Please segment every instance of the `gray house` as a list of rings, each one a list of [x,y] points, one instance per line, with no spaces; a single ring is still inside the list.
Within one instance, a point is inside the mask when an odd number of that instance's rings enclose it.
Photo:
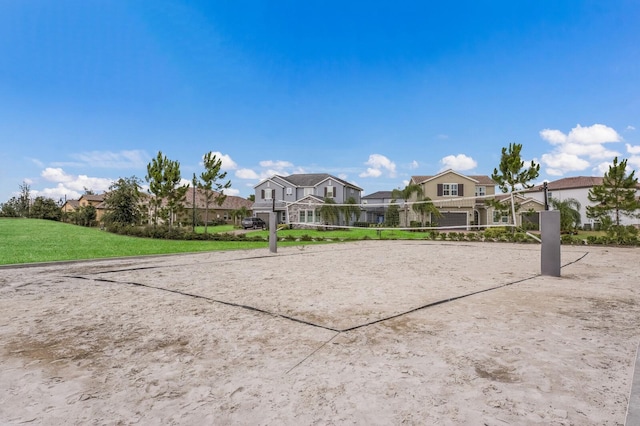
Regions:
[[[379,191],[362,197],[364,206],[362,220],[365,222],[372,224],[384,224],[386,212],[391,203],[394,202],[401,206],[404,202],[403,198],[393,198],[393,191]]]
[[[255,191],[255,201],[252,207],[255,215],[267,221],[270,211],[276,211],[278,223],[285,223],[294,224],[298,223],[313,224],[323,223],[320,216],[320,204],[324,204],[326,199],[331,199],[337,204],[355,203],[360,205],[362,189],[357,186],[331,175],[321,173],[319,174],[295,174],[287,176],[275,175],[262,181],[254,187]],[[340,213],[339,222],[343,224],[349,224],[350,220]]]

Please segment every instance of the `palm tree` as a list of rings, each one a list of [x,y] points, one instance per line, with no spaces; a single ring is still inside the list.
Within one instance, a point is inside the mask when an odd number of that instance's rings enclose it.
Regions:
[[[331,198],[325,198],[322,206],[319,210],[320,215],[323,221],[328,224],[335,224],[339,217],[339,211],[334,200]]]
[[[573,198],[569,198],[562,200],[552,198],[550,202],[554,210],[560,211],[560,226],[562,232],[569,232],[581,225],[581,218],[580,211],[581,205],[579,201]]]
[[[425,220],[425,215],[429,213],[437,218],[441,217],[442,215],[437,207],[433,203],[429,197],[420,197],[416,203],[412,207],[413,211],[420,214],[421,218],[421,226],[424,226]]]
[[[399,199],[397,198],[404,199],[405,203],[409,201],[414,193],[418,199],[424,195],[423,188],[419,185],[414,183],[410,183],[403,189],[394,189],[392,192],[392,198]],[[408,205],[405,205],[405,223],[404,227],[408,225]]]
[[[234,225],[236,225],[236,219],[241,219],[248,216],[249,214],[249,210],[244,206],[243,206],[238,209],[232,211],[232,216],[234,220]]]
[[[346,202],[347,205],[342,207],[342,211],[346,220],[346,224],[348,227],[354,214],[357,218],[360,213],[360,207],[356,203],[355,197],[349,197]]]

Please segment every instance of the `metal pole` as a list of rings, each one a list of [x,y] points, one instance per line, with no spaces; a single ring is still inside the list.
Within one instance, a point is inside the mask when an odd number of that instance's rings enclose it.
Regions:
[[[544,207],[545,211],[547,211],[549,210],[548,199],[548,184],[546,181],[543,183],[544,197]]]
[[[269,247],[271,253],[277,253],[277,214],[275,208],[275,190],[272,190],[272,210],[269,215]]]

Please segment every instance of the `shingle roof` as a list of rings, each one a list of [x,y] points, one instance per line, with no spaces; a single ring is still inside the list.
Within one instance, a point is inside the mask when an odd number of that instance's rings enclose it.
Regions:
[[[229,195],[227,195],[222,205],[218,206],[216,203],[216,197],[218,192],[214,191],[214,195],[209,204],[209,209],[230,210],[237,210],[244,206],[248,209],[251,209],[253,203],[245,198]],[[193,194],[194,188],[190,186],[185,194],[184,203],[185,208],[192,208],[193,204]],[[205,200],[206,202],[204,191],[198,189],[196,192],[196,199],[195,203],[197,208],[205,208]]]
[[[579,188],[590,188],[597,185],[602,185],[603,181],[603,177],[585,176],[578,176],[574,177],[568,177],[557,180],[556,181],[548,182],[548,190],[576,189]],[[543,184],[533,187],[530,191],[534,192],[543,191]]]
[[[497,185],[489,176],[483,175],[466,175],[459,173],[460,174],[468,177],[477,181],[481,185]],[[438,175],[415,175],[417,176],[412,176],[412,180],[419,184]]]
[[[376,192],[362,197],[362,199],[389,199],[393,198],[392,195],[393,191],[378,191]]]
[[[323,173],[316,174],[294,174],[286,176],[277,175],[282,179],[288,182],[297,187],[312,187],[329,178],[337,181],[346,186],[354,188],[362,191],[362,189],[357,186],[346,181],[329,174]]]
[[[104,200],[105,194],[84,194],[80,197],[88,201],[94,201],[101,202]]]

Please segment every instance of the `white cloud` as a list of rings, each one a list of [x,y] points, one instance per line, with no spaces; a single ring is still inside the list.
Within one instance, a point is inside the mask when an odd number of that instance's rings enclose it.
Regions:
[[[282,170],[291,167],[293,167],[293,164],[287,161],[277,160],[279,161],[265,160],[259,163],[261,167],[269,168],[273,168],[277,170]]]
[[[540,137],[556,147],[552,152],[541,156],[541,163],[547,167],[547,173],[557,176],[561,176],[568,172],[588,169],[592,164],[589,160],[600,160],[609,159],[620,155],[617,151],[606,148],[604,144],[620,142],[624,139],[612,128],[602,124],[596,124],[584,127],[578,124],[567,134],[555,129],[545,129],[539,132]]]
[[[440,162],[443,166],[440,171],[450,169],[458,171],[464,171],[473,169],[477,166],[477,162],[472,158],[462,154],[455,155],[457,156],[451,155],[447,156],[441,159]]]
[[[559,144],[566,142],[567,138],[565,134],[558,130],[546,129],[539,132],[539,133],[542,138],[543,139],[554,145]]]
[[[72,158],[84,165],[94,168],[108,168],[131,169],[138,169],[143,168],[145,169],[151,158],[144,150],[124,150],[119,152],[105,151],[93,151],[71,154]]]
[[[242,168],[244,169],[240,169],[235,172],[235,176],[240,179],[259,179],[259,175],[254,171],[250,169]]]
[[[224,189],[223,192],[225,195],[238,196],[240,192],[238,189],[232,188],[226,188],[228,189]]]
[[[67,173],[61,168],[46,168],[41,172],[41,176],[47,181],[55,184],[55,186],[33,192],[37,195],[41,195],[55,199],[63,198],[72,199],[76,199],[85,192],[86,189],[99,193],[107,191],[110,186],[114,181],[106,178],[90,177],[86,175],[74,175]]]
[[[602,176],[609,171],[609,168],[612,164],[612,162],[602,162],[592,169],[595,175]]]
[[[640,145],[636,146],[633,146],[629,144],[625,144],[627,152],[630,154],[640,154]]]
[[[412,169],[416,169],[420,166],[419,165],[418,161],[415,160],[411,162],[409,166],[409,169],[414,170]]]
[[[396,165],[390,160],[386,157],[382,155],[378,154],[371,154],[368,160],[365,165],[369,166],[366,171],[358,175],[361,177],[380,177],[385,170],[389,177],[396,177]]]
[[[348,175],[343,173],[339,173],[337,177],[341,179],[346,181],[348,179]]]
[[[41,176],[47,180],[53,182],[68,182],[73,180],[73,176],[66,173],[64,171],[62,168],[46,168],[41,172]]]
[[[588,161],[582,159],[575,155],[566,153],[554,153],[550,154],[543,154],[540,161],[548,167],[547,172],[554,175],[562,175],[563,173],[558,174],[559,171],[565,172],[578,171],[588,168],[590,164]]]
[[[632,125],[628,125],[625,130],[629,131],[633,131],[637,129],[633,126]]]
[[[98,192],[103,192],[107,190],[114,180],[104,178],[90,177],[86,175],[72,175],[65,172],[60,168],[47,168],[41,172],[41,176],[45,179],[51,182],[64,184],[65,187],[71,190],[84,192],[84,188]]]
[[[221,169],[226,171],[235,170],[237,169],[237,164],[230,156],[226,154],[222,154],[221,152],[217,151],[212,151],[212,154],[216,156],[217,159],[221,160],[222,164],[221,165]],[[204,156],[203,154],[203,158],[204,160]]]
[[[359,177],[366,178],[376,178],[381,176],[383,172],[379,169],[373,168],[366,168],[368,169],[364,172],[359,174]]]
[[[633,155],[627,159],[627,162],[628,166],[632,166],[637,170],[635,171],[640,171],[640,155]]]

